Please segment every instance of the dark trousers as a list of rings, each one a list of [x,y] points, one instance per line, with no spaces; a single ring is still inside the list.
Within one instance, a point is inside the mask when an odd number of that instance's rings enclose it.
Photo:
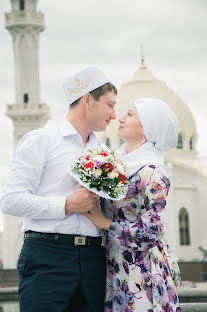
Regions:
[[[72,246],[58,242],[35,239],[25,239],[18,262],[18,270],[20,279],[19,288],[19,296],[20,312],[102,312],[104,308],[105,276],[106,272],[105,267],[105,248],[100,246],[98,247]]]

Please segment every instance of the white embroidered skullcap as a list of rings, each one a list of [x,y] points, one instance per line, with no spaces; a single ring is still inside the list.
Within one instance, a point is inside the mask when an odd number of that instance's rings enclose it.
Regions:
[[[155,147],[159,150],[163,151],[167,151],[173,148],[177,145],[178,133],[178,124],[177,120],[175,116],[166,103],[158,99],[148,98],[142,98],[134,102],[138,113],[139,119],[143,127],[145,137],[146,137],[147,141],[153,143]]]
[[[110,81],[103,72],[99,68],[95,67],[89,67],[75,74],[64,82],[63,87],[66,98],[69,105],[73,103],[75,101],[81,98],[84,94],[92,91],[96,89],[109,82],[111,82]]]

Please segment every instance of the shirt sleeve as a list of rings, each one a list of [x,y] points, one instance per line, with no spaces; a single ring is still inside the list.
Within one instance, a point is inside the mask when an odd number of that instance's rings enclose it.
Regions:
[[[141,212],[135,222],[131,222],[127,220],[123,219],[115,219],[111,224],[109,232],[109,237],[116,241],[116,243],[124,247],[138,249],[142,248],[142,243],[153,243],[161,238],[163,234],[164,226],[166,215],[166,199],[169,189],[169,181],[166,177],[161,175],[159,170],[156,168],[152,168],[148,167],[141,170],[143,171],[137,174],[137,178],[136,187],[138,195],[137,199],[139,203],[139,205]]]
[[[46,162],[47,156],[47,137],[43,129],[28,132],[18,143],[10,171],[7,178],[0,203],[0,208],[3,213],[10,214],[19,217],[35,219],[61,219],[65,217],[65,205],[66,197],[64,196],[45,197],[36,195]]]

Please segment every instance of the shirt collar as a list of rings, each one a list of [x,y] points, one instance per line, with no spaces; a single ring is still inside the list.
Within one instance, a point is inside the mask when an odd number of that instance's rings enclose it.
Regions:
[[[80,135],[68,119],[65,119],[61,127],[61,132],[62,136],[79,135],[80,137]],[[88,145],[101,145],[101,143],[96,136],[94,132],[91,132],[89,136],[89,140],[90,144]]]
[[[68,136],[76,134],[79,134],[75,128],[73,126],[69,120],[65,119],[63,122],[62,126],[61,127],[61,132],[62,136]]]

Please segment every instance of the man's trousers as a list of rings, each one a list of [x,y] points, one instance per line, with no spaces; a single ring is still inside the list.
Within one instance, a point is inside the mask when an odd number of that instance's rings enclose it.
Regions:
[[[104,308],[105,276],[106,272],[105,265],[105,248],[101,246],[95,247],[77,246],[73,246],[57,241],[49,241],[37,239],[31,239],[27,238],[24,242],[18,262],[18,270],[20,279],[19,288],[19,294],[20,312],[102,312]]]

